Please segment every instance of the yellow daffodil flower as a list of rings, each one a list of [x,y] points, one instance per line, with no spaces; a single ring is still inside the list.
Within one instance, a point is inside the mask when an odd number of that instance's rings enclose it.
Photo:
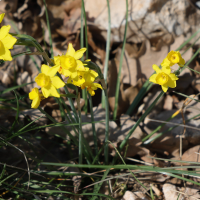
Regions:
[[[173,73],[171,73],[171,69],[169,68],[164,67],[161,69],[156,65],[155,64],[152,66],[153,68],[156,72],[156,74],[154,74],[149,78],[149,82],[150,81],[157,84],[161,85],[163,91],[167,93],[168,87],[173,88],[177,87],[176,86],[176,80],[178,80],[178,77]]]
[[[67,51],[65,55],[59,56],[55,56],[54,59],[55,64],[60,66],[58,72],[62,74],[66,77],[69,77],[73,79],[76,79],[78,75],[77,71],[84,71],[85,69],[83,63],[79,60],[83,55],[86,50],[86,48],[83,48],[77,51],[75,51],[71,43],[69,43]]]
[[[9,49],[13,49],[13,45],[16,43],[17,39],[13,37],[13,36],[9,34],[9,31],[11,27],[12,26],[8,25],[6,26],[2,26],[2,28],[0,30],[0,59],[7,61],[11,61],[12,59],[11,53],[10,53]],[[4,17],[5,13],[1,13],[3,14],[0,14],[0,23],[1,23]]]
[[[101,85],[97,83],[92,83],[94,82],[96,77],[98,76],[98,73],[94,72],[96,71],[90,70],[87,72],[86,71],[84,75],[85,81],[81,86],[81,89],[83,89],[87,88],[87,91],[91,94],[89,95],[94,96],[95,94],[94,90],[98,90],[96,89],[98,88],[102,89],[102,86]]]
[[[99,84],[97,83],[85,82],[81,85],[81,89],[83,89],[87,88],[87,90],[90,94],[92,96],[96,95],[95,94],[94,90],[98,90],[96,89],[98,88],[102,89],[102,86]]]
[[[12,26],[8,25],[6,26],[2,26],[0,30],[0,59],[7,61],[11,61],[12,59],[12,57],[9,49],[13,49],[13,45],[16,43],[17,39],[13,37],[13,36],[9,34],[9,31],[11,27]],[[1,21],[1,17],[0,15],[0,19]]]
[[[72,84],[80,87],[85,81],[85,75],[89,70],[89,68],[85,67],[85,71],[77,71],[78,76],[74,79],[70,78],[68,79],[67,83],[71,83]]]
[[[84,77],[86,82],[94,82],[97,77],[98,77],[98,73],[92,70],[88,70],[88,71],[84,73]]]
[[[38,107],[40,104],[40,102],[42,98],[42,94],[40,93],[39,92],[38,88],[33,88],[31,92],[29,94],[29,99],[33,100],[32,101],[31,108],[36,108],[34,109],[38,108]]]
[[[163,61],[161,64],[162,67],[170,67],[175,64],[177,64],[181,67],[183,67],[185,63],[185,61],[182,57],[179,51],[170,51],[167,56]]]
[[[58,72],[58,71],[60,67],[59,65],[55,65],[55,66],[50,68],[48,65],[43,64],[41,68],[41,72],[35,79],[36,83],[41,87],[42,93],[45,98],[48,98],[50,95],[56,97],[60,97],[60,95],[57,90],[58,89],[64,86],[66,84],[57,76],[54,75]]]
[[[5,13],[1,13],[3,14],[0,14],[0,23],[1,23],[5,15]]]

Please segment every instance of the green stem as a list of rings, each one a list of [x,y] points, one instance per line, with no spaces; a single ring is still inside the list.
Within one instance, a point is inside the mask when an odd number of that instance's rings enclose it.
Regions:
[[[108,143],[107,143],[109,136],[109,105],[108,100],[107,87],[105,83],[104,77],[101,71],[101,70],[95,63],[91,62],[84,62],[82,63],[87,64],[87,67],[91,69],[96,71],[98,73],[99,77],[100,80],[104,91],[105,97],[105,105],[106,115],[106,119],[105,136],[105,144],[106,142],[104,151],[105,157],[105,163],[108,164]]]
[[[81,29],[80,38],[81,48],[85,47],[84,46],[84,36],[83,23],[83,19],[85,14],[84,1],[82,0],[81,15]],[[83,109],[86,115],[87,115],[88,109],[87,111],[88,106],[87,95],[87,91],[88,90],[84,89],[82,91],[82,96],[85,101],[85,105],[84,105]],[[87,32],[86,28],[87,29],[86,23],[85,25],[86,30],[85,33],[85,38],[87,38],[86,32]],[[84,57],[82,57],[81,60],[84,61]],[[86,22],[86,17],[85,20]],[[88,52],[88,49],[87,50]]]
[[[94,155],[93,157],[92,151],[90,147],[84,137],[83,136],[83,141],[85,149],[84,149],[88,156],[86,157],[87,163],[91,164],[90,156],[93,160]],[[67,111],[68,115],[69,113],[69,117],[67,116],[66,116],[69,123],[76,123],[70,112],[69,108],[68,107],[65,103],[63,99],[61,97],[62,102],[64,106]],[[77,137],[78,137],[79,134],[78,133],[77,127],[79,126],[74,126],[73,124],[72,128],[74,131]]]
[[[88,45],[87,32],[87,21],[85,9],[84,0],[82,0],[82,6],[84,15],[85,29],[85,40],[86,50],[87,48],[86,53],[86,61],[88,58]]]
[[[97,137],[95,127],[94,118],[93,109],[92,98],[90,94],[88,92],[90,107],[91,118],[92,126],[93,134],[94,144],[95,150],[95,154],[98,155],[98,150]]]
[[[46,4],[46,2],[47,1],[43,0],[45,8],[45,11],[47,24],[49,35],[50,46],[51,48],[50,47],[51,53],[51,57],[53,58],[54,57],[53,50],[52,38],[51,34],[51,30],[49,20],[48,12]]]
[[[108,160],[109,154],[108,147],[109,131],[109,110],[108,95],[107,90],[108,89],[104,88],[105,100],[105,104],[106,116],[106,120],[105,135],[105,151],[104,149],[105,153],[105,164],[108,164]]]
[[[116,87],[115,100],[114,110],[113,115],[113,119],[116,120],[117,114],[117,110],[118,104],[119,94],[120,82],[121,72],[123,61],[125,47],[126,41],[126,37],[128,22],[128,0],[126,0],[126,21],[124,35],[123,44],[121,52],[120,60],[119,69],[117,81]]]
[[[80,100],[80,93],[78,94],[77,103],[79,115],[79,164],[82,164],[83,162],[83,152],[82,154],[83,150],[83,140],[82,125],[81,113]]]
[[[108,17],[108,28],[107,35],[106,50],[106,56],[105,60],[104,73],[104,79],[106,84],[107,84],[107,80],[108,66],[109,57],[110,45],[111,25],[110,9],[109,0],[107,0]],[[101,103],[102,101],[102,107],[105,108],[105,96],[103,90],[102,92],[102,98]]]

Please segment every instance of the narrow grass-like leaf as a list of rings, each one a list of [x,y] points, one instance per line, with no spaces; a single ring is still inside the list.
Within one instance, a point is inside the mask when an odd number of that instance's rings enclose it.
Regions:
[[[154,198],[153,189],[152,191],[152,186],[150,187],[150,191],[151,199],[154,200],[156,200]]]
[[[107,198],[115,200],[113,199],[115,198],[110,197],[110,196],[98,193],[87,193],[77,194],[70,192],[58,190],[29,190],[29,191],[37,193],[44,193],[48,194],[59,193],[70,194],[76,196],[95,196],[99,197],[98,196]]]
[[[13,176],[14,176],[19,172],[16,172],[6,177],[5,179],[1,180],[0,181],[0,185],[8,179],[12,177]]]
[[[179,92],[173,91],[175,93],[179,95],[193,100],[197,102],[200,102],[198,99],[193,98],[189,96]]]
[[[163,127],[171,117],[167,119],[166,122],[166,123],[164,123],[159,126],[157,127],[159,128],[157,128],[144,138],[143,137],[142,141],[144,144],[148,144],[153,141],[155,140],[164,134],[172,130],[177,127],[178,127],[178,125],[176,126],[171,127],[164,131],[158,134],[154,137],[150,138],[150,137],[162,127]],[[186,120],[185,122],[189,122],[191,120],[196,118],[200,116],[200,114],[198,114]],[[196,99],[191,98],[194,100]],[[146,139],[151,138],[148,140]],[[188,98],[190,98],[189,95]]]
[[[174,118],[175,116],[172,115],[172,116],[167,119],[166,122],[166,123],[162,123],[161,125],[160,125],[155,129],[148,135],[142,139],[142,142],[144,142],[158,131],[164,126],[167,122]]]
[[[95,193],[99,193],[99,191],[103,183],[103,182],[106,178],[107,177],[110,170],[111,169],[107,169],[104,173],[104,174],[101,180],[102,182],[99,183],[94,186],[94,188],[93,192]],[[94,196],[90,199],[93,200],[94,200],[98,197]]]
[[[36,121],[45,116],[46,115],[43,115],[39,117],[32,121],[28,124],[22,128],[18,131],[17,132],[17,133],[9,138],[6,139],[9,140],[13,138],[11,137],[15,137],[20,135],[20,131],[21,132],[32,124]],[[27,132],[28,132],[28,131],[27,130]],[[18,135],[18,133],[19,133],[19,134]]]
[[[15,119],[10,130],[11,133],[14,128],[16,123],[17,123],[19,115],[19,103],[18,98],[16,94],[15,90],[12,91],[14,92],[17,104],[17,111]]]
[[[135,130],[140,123],[140,121],[141,123],[144,119],[152,109],[160,98],[165,94],[163,93],[165,92],[161,91],[157,98],[154,101],[147,109],[144,114],[140,117],[136,123],[131,129],[125,138],[120,145],[119,150],[120,153],[122,149],[123,149],[129,138]],[[115,163],[117,158],[117,154],[116,154],[113,161],[113,165]]]
[[[78,94],[78,91],[77,86],[76,86],[72,84],[68,83],[65,85],[71,89],[76,91],[76,94]]]
[[[146,93],[151,87],[153,84],[154,83],[150,83],[148,79],[143,85],[138,94],[133,101],[133,102],[128,109],[126,113],[128,115],[132,115],[133,112],[138,104]]]
[[[41,165],[48,165],[57,166],[72,167],[76,166],[76,167],[85,169],[89,168],[102,169],[107,169],[109,170],[113,168],[114,169],[122,169],[139,170],[151,172],[166,173],[168,173],[183,174],[191,176],[195,176],[200,177],[200,174],[196,172],[185,170],[180,170],[180,165],[179,168],[177,166],[177,170],[172,169],[168,168],[161,168],[153,166],[149,166],[133,165],[95,165],[79,164],[73,165],[75,164],[61,163],[54,163],[42,162]],[[186,168],[189,166],[185,167]],[[199,184],[200,186],[200,183]]]
[[[5,173],[6,169],[6,164],[4,164],[3,169],[0,176],[0,181],[2,179]]]
[[[11,87],[4,90],[0,92],[0,95],[4,94],[11,91],[16,89],[21,88],[30,84],[33,84],[35,82],[29,82],[31,83],[27,83],[16,86]]]
[[[146,189],[146,192],[148,190],[136,177],[133,173],[133,172],[130,171],[130,169],[128,169],[130,173],[139,184],[145,189]],[[126,166],[126,164],[124,160],[117,149],[116,149],[114,145],[109,141],[113,147],[116,151],[118,155],[121,159],[124,165]]]
[[[12,55],[13,60],[14,59],[20,56],[32,53],[31,51],[24,51],[26,52],[17,53],[19,54]]]

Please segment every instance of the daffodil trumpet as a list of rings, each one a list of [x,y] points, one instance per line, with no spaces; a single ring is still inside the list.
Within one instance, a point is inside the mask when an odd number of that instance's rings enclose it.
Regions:
[[[78,71],[85,71],[85,68],[82,62],[82,61],[79,60],[83,55],[86,50],[86,48],[83,48],[77,51],[76,52],[72,45],[73,44],[69,43],[67,51],[65,55],[57,56],[54,57],[54,63],[57,65],[59,65],[59,69],[58,72],[66,77],[70,77],[72,79],[77,79],[78,75]]]
[[[181,68],[182,67],[185,65],[185,61],[182,57],[179,51],[173,51],[173,50],[169,52],[166,58],[165,58],[161,64],[162,67],[170,67],[174,65],[174,64],[178,64]]]

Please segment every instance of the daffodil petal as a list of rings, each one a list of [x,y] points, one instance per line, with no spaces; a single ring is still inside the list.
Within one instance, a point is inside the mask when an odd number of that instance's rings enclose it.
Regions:
[[[161,66],[164,67],[168,67],[172,66],[171,62],[167,59],[169,58],[166,58],[162,61]]]
[[[172,80],[178,80],[179,79],[174,73],[170,73],[169,75]]]
[[[38,95],[37,97],[33,99],[31,106],[31,108],[36,108],[34,109],[38,108],[39,104],[40,106],[40,99]]]
[[[176,81],[171,79],[170,77],[167,83],[167,85],[171,88],[175,88],[176,86]]]
[[[86,71],[86,70],[83,64],[80,60],[76,60],[77,66],[77,70],[80,71]]]
[[[47,73],[47,75],[51,77],[55,76],[55,75],[58,71],[60,67],[59,65],[55,65],[54,67],[51,67]]]
[[[47,65],[43,64],[41,67],[41,72],[45,74],[46,76],[48,71],[49,71],[50,67]]]
[[[103,89],[101,85],[97,83],[93,83],[93,85],[97,88]]]
[[[84,48],[81,48],[81,49],[75,52],[74,57],[77,61],[79,59],[83,56],[84,52],[88,49]]]
[[[49,97],[51,93],[50,92],[49,87],[48,89],[44,87],[42,87],[41,90],[44,97],[47,98]]]
[[[83,84],[81,85],[81,89],[85,89],[86,86]]]
[[[154,82],[152,83],[156,83],[156,80],[157,74],[153,74],[149,79],[149,81]]]
[[[185,60],[181,57],[179,64],[182,68],[185,64]]]
[[[162,67],[162,71],[167,74],[169,75],[171,72],[171,68],[169,67]]]
[[[167,92],[168,88],[169,87],[163,85],[161,86],[163,91],[166,92]]]
[[[5,13],[1,13],[3,14],[0,14],[0,23],[1,23],[5,15]]]
[[[85,75],[84,75],[86,82],[94,82],[95,79],[98,75],[98,73],[92,70],[87,71],[89,72],[85,72]]]
[[[60,65],[60,58],[59,60],[60,56],[55,56],[54,58],[54,62],[56,65]]]
[[[71,74],[72,73],[68,70],[64,69],[62,69],[62,73],[65,77],[69,77]]]
[[[2,28],[0,30],[0,40],[1,40],[8,34],[11,27],[12,26],[8,25],[6,26],[2,26]]]
[[[75,48],[74,50],[72,43],[69,43],[66,54],[67,55],[74,57],[75,52]]]
[[[95,94],[94,90],[90,89],[88,89],[88,93],[89,92],[91,96],[94,96]]]
[[[51,83],[52,81],[53,86],[55,86],[55,88],[60,89],[58,88],[64,87],[65,83],[57,76],[51,78]]]
[[[29,99],[33,100],[35,98],[38,96],[39,96],[39,92],[38,88],[33,88],[31,92],[29,94]]]
[[[70,75],[72,79],[73,79],[77,78],[78,74],[77,71],[72,70],[74,71],[68,70],[71,72]]]
[[[58,97],[59,99],[60,95],[56,89],[53,85],[51,85],[50,92],[51,95],[55,97]]]
[[[157,73],[161,72],[161,70],[157,65],[153,64],[152,67],[156,72]]]
[[[0,59],[7,61],[12,61],[13,57],[12,59],[11,52],[9,50],[3,47],[1,48],[0,49]]]
[[[5,48],[9,49],[13,49],[13,46],[16,42],[18,40],[11,35],[9,33],[8,35],[1,40],[1,41],[3,44]]]

